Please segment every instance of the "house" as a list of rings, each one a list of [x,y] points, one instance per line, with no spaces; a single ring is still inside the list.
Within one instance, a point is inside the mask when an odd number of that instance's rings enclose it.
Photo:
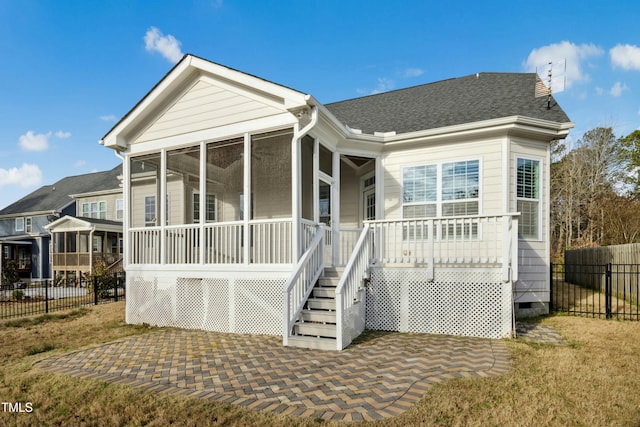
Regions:
[[[310,95],[191,55],[187,55],[99,141],[123,158],[125,265],[127,273],[127,321],[225,332],[282,335],[284,345],[343,350],[364,328],[500,338],[510,336],[515,314],[547,313],[549,298],[549,142],[565,137],[573,125],[553,97],[535,98],[536,74],[482,73],[325,105]]]
[[[16,261],[21,280],[25,282],[38,282],[64,276],[70,284],[80,284],[82,280],[82,273],[90,270],[89,258],[96,252],[117,254],[117,258],[111,255],[107,257],[113,263],[122,257],[117,252],[121,246],[122,226],[122,190],[119,177],[123,173],[120,165],[111,170],[63,178],[54,184],[42,187],[0,211],[0,244],[2,256],[0,268],[4,268],[10,261]],[[93,251],[89,251],[88,237],[94,229],[93,243]],[[66,234],[62,230],[62,224],[66,224]],[[97,254],[93,260],[99,259]]]

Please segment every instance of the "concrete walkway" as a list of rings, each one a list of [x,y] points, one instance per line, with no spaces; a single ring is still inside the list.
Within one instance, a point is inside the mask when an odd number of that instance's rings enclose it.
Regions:
[[[406,411],[426,393],[431,385],[447,379],[462,377],[485,377],[505,373],[509,367],[509,357],[503,341],[459,337],[368,331],[344,352],[330,352],[283,347],[280,337],[242,335],[171,329],[163,329],[41,361],[36,366],[46,370],[83,378],[89,378],[138,387],[157,392],[187,396],[234,404],[256,409],[297,416],[337,420],[372,420],[396,416]]]

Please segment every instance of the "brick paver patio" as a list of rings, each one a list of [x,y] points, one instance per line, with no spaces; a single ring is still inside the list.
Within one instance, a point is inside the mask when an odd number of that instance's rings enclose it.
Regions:
[[[432,384],[455,377],[483,377],[502,374],[509,369],[509,358],[504,341],[445,336],[375,332],[367,332],[344,352],[330,352],[283,347],[279,337],[240,335],[188,330],[161,329],[142,335],[128,338],[41,361],[36,365],[43,369],[73,376],[129,385],[155,391],[241,405],[250,408],[298,416],[338,420],[371,420],[396,416],[407,410],[426,393]]]

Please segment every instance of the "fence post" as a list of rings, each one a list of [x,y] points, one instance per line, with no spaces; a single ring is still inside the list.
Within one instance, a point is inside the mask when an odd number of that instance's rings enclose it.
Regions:
[[[609,263],[605,265],[605,307],[606,319],[612,319],[612,265],[613,264]]]
[[[49,306],[48,299],[49,301],[48,295],[48,291],[49,281],[45,281],[45,313],[48,313],[49,311]],[[52,281],[51,283],[53,283]]]
[[[94,275],[93,279],[94,297],[94,301],[95,305],[98,305],[98,277]]]
[[[554,264],[550,262],[550,276],[549,289],[550,293],[549,298],[549,312],[555,311],[554,310],[554,300],[553,296],[554,286],[554,274],[553,276],[554,270]]]
[[[116,272],[114,272],[114,301],[117,302],[118,302],[118,286],[119,282],[118,273]]]

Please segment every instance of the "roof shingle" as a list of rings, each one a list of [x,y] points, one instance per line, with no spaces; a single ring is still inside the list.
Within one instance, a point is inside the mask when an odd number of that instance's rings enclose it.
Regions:
[[[46,185],[29,194],[1,210],[0,211],[0,216],[35,212],[52,211],[60,211],[73,200],[69,195],[110,190],[119,188],[120,182],[117,177],[122,174],[122,165],[118,165],[112,170],[62,178],[53,185]]]
[[[535,87],[537,75],[533,73],[479,73],[479,74],[436,82],[349,100],[326,104],[325,107],[340,121],[351,128],[360,130],[367,135],[376,132],[394,132],[398,134],[474,122],[512,116],[523,116],[563,123],[570,122],[569,118],[552,97],[551,108],[547,110],[547,97],[535,98]]]

